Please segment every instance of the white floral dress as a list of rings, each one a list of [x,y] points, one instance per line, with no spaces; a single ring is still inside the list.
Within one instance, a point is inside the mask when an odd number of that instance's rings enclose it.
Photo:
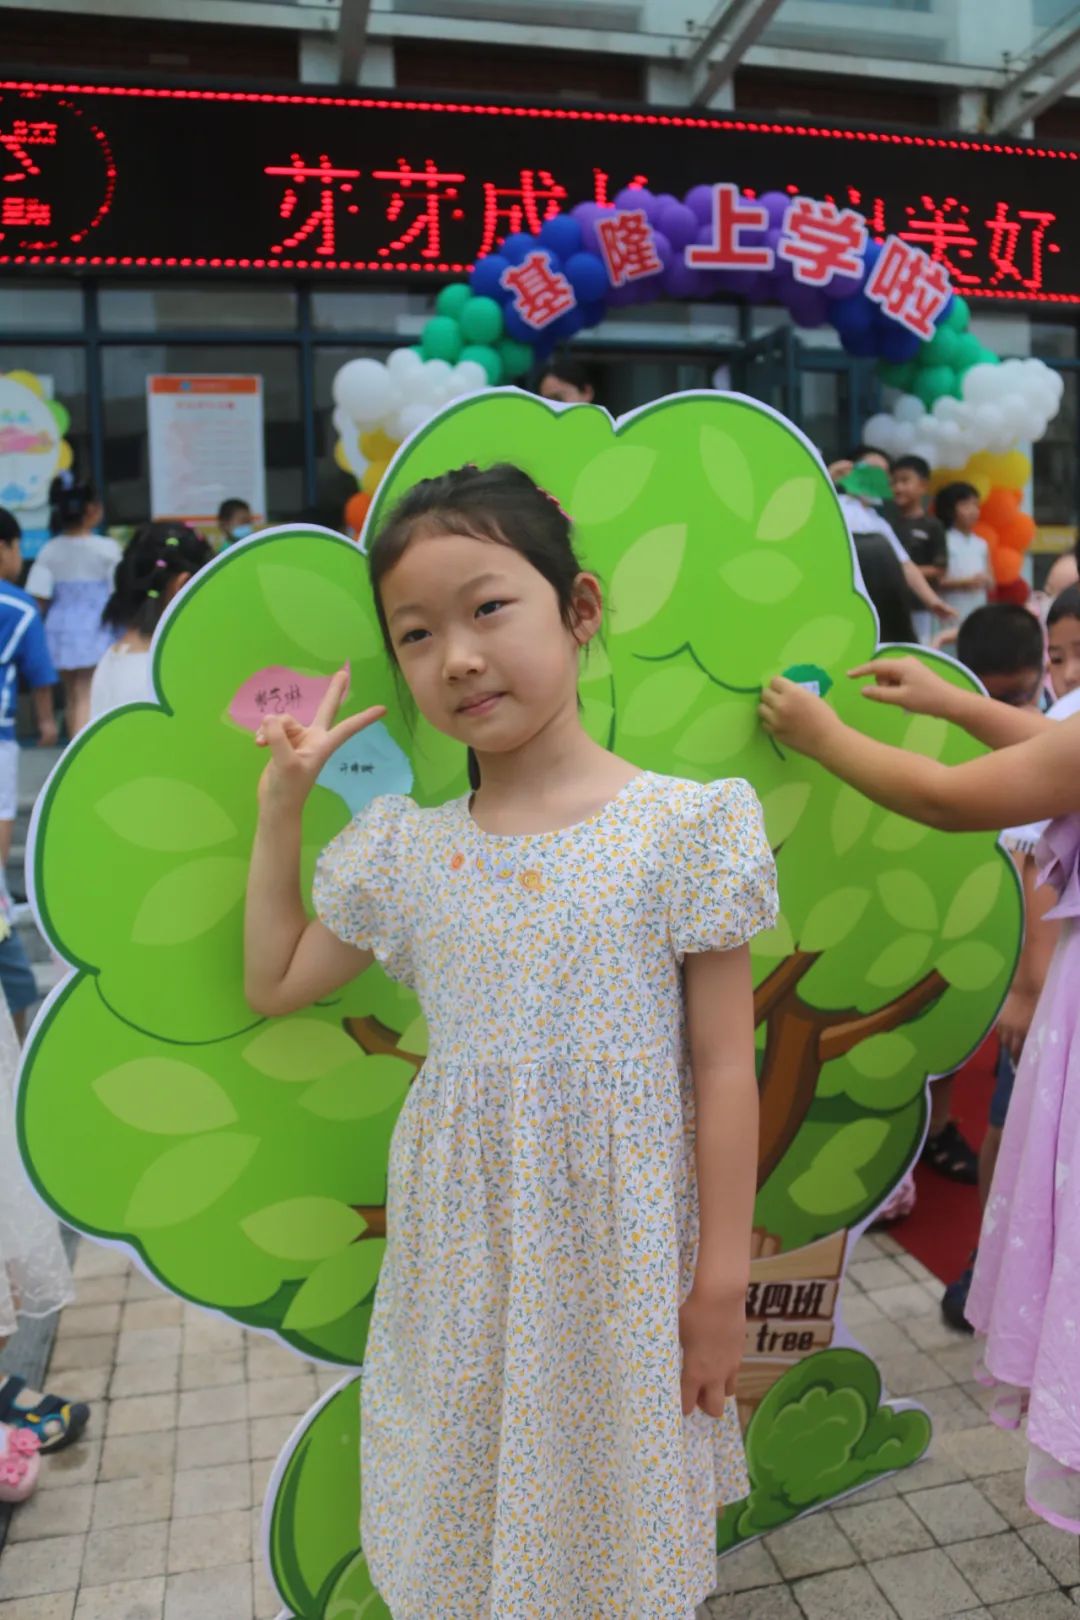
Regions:
[[[493,835],[475,825],[465,798],[429,811],[400,796],[377,799],[323,852],[314,886],[317,914],[343,940],[373,949],[391,976],[417,989],[430,1029],[430,1052],[396,1124],[388,1177],[388,1245],[367,1349],[362,1398],[362,1540],[374,1581],[396,1620],[688,1620],[714,1586],[716,1505],[743,1495],[748,1485],[734,1402],[721,1420],[681,1413],[678,1308],[693,1278],[697,1224],[692,1108],[680,968],[684,953],[736,947],[775,921],[775,871],[757,799],[745,781],[701,785],[643,772],[593,819],[546,835]]]

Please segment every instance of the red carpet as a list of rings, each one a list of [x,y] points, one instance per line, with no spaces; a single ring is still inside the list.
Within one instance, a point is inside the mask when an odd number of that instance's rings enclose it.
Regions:
[[[963,1270],[976,1243],[981,1219],[977,1188],[947,1180],[921,1162],[915,1168],[917,1199],[912,1215],[887,1227],[892,1236],[945,1283],[954,1280]],[[952,1113],[968,1141],[978,1149],[985,1132],[989,1102],[992,1095],[998,1040],[994,1032],[957,1075],[953,1093]]]

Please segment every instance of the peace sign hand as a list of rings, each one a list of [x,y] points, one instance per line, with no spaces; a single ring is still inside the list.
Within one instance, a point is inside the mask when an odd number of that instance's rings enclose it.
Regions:
[[[269,749],[271,756],[259,782],[260,805],[277,809],[299,810],[327,761],[346,741],[384,716],[386,707],[374,706],[334,724],[337,713],[348,692],[350,677],[347,666],[334,676],[311,724],[306,727],[290,715],[265,717],[256,736],[256,745]]]

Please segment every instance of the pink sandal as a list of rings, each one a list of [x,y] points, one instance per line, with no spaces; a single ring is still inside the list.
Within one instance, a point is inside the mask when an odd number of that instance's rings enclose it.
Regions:
[[[40,1443],[34,1435],[25,1430],[0,1423],[0,1502],[17,1505],[30,1497],[37,1485],[40,1468]]]

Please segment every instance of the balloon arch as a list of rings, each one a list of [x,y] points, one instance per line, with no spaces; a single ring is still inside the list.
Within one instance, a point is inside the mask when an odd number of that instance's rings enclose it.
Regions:
[[[831,325],[848,354],[875,359],[891,408],[869,418],[863,437],[891,455],[918,454],[931,465],[937,486],[960,478],[976,486],[984,502],[980,531],[989,542],[999,585],[1015,583],[1036,526],[1020,505],[1031,462],[1014,447],[1041,438],[1061,403],[1061,377],[1038,359],[1000,361],[969,329],[970,309],[952,287],[947,267],[898,235],[875,241],[862,214],[832,202],[775,191],[754,198],[730,182],[694,185],[682,199],[641,187],[625,188],[609,206],[588,202],[549,215],[538,234],[516,233],[476,264],[467,280],[443,287],[417,347],[397,349],[383,362],[363,358],[347,362],[334,379],[336,459],[361,485],[347,507],[346,521],[356,533],[397,445],[453,398],[523,378],[561,342],[602,323],[610,309],[657,300],[735,296],[754,304],[782,304],[802,329]]]

